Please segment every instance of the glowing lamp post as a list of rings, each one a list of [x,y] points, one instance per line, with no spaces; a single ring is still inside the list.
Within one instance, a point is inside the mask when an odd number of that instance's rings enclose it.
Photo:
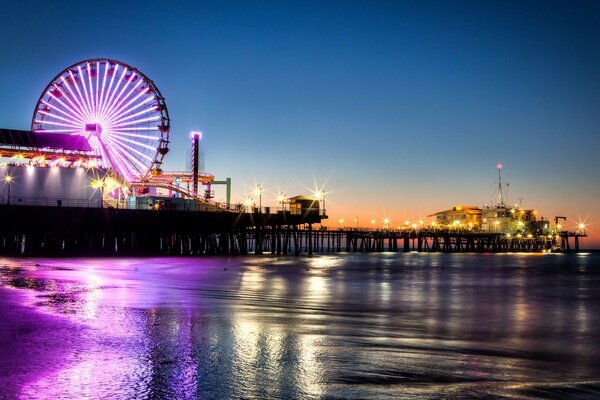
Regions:
[[[356,229],[358,230],[359,228],[359,224],[358,226],[359,222],[358,217],[356,217],[355,216],[354,221],[356,225]]]
[[[262,213],[262,197],[263,189],[261,185],[259,183],[255,189],[254,193],[256,194],[254,195],[259,197],[259,212]]]
[[[383,223],[383,227],[386,231],[387,230],[389,229],[390,220],[388,218],[384,218]]]
[[[243,202],[245,209],[245,211],[248,212],[248,209],[252,206],[253,202],[253,200],[249,197]]]
[[[101,197],[100,204],[100,208],[103,208],[104,193],[104,189],[106,185],[104,179],[100,179],[102,180],[94,180],[91,182],[91,186],[95,189],[98,189],[98,187],[101,191]]]
[[[285,198],[286,198],[284,193],[280,192],[277,197],[277,200],[278,202],[281,206],[281,210],[284,211],[285,211]]]
[[[318,189],[318,190],[314,192],[314,196],[316,200],[321,201],[321,199],[323,204],[322,211],[323,209],[323,214],[321,215],[326,215],[325,200],[325,193],[322,189]]]
[[[12,184],[13,179],[11,175],[6,175],[4,179],[6,183],[8,186],[8,192],[7,201],[7,205],[10,205],[11,183]]]

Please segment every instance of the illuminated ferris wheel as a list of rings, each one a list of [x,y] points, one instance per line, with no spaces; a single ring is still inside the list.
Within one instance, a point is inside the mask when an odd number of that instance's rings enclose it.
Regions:
[[[129,182],[143,180],[153,170],[159,169],[168,150],[170,123],[167,107],[159,90],[149,78],[135,68],[121,62],[110,59],[90,59],[72,65],[61,72],[48,84],[38,101],[32,120],[32,131],[40,133],[45,132],[85,137],[103,167],[114,169]]]

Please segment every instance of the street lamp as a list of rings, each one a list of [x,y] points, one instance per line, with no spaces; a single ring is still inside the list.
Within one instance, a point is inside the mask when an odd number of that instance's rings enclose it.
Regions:
[[[262,213],[262,195],[263,189],[261,185],[259,184],[258,184],[254,192],[256,197],[257,194],[259,198],[259,212]]]
[[[355,216],[354,221],[356,225],[356,226],[357,231],[359,227],[358,223],[359,225],[359,221],[357,216],[356,218]]]
[[[341,218],[339,220],[339,229],[341,229],[344,222],[344,220],[345,219]]]
[[[373,229],[374,225],[376,222],[376,221],[377,220],[373,219],[369,222],[371,222],[371,229]]]
[[[7,185],[8,183],[8,188],[7,205],[11,204],[10,203],[10,198],[11,186],[13,179],[11,175],[6,175],[4,179],[6,183]]]
[[[390,222],[389,218],[384,218],[383,221],[384,226],[382,227],[386,230],[390,229],[389,228],[389,224]]]
[[[252,205],[253,204],[253,200],[249,197],[248,198],[244,200],[243,204],[245,208],[245,211],[248,212],[248,210]]]
[[[101,192],[100,208],[103,208],[104,190],[105,186],[106,186],[104,178],[100,180],[94,180],[91,182],[91,186],[95,189],[96,189],[100,188]]]
[[[280,192],[277,197],[277,200],[278,202],[281,206],[282,211],[285,211],[284,204],[285,206],[285,194],[281,192]]]
[[[317,201],[323,200],[323,208],[322,206],[323,211],[323,215],[326,215],[325,200],[325,193],[322,188],[321,188],[314,192],[314,196]]]

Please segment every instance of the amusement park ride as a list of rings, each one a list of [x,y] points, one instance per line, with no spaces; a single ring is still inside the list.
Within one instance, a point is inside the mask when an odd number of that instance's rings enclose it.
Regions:
[[[0,135],[0,158],[9,160],[12,165],[73,167],[97,168],[105,174],[95,183],[102,188],[102,196],[105,202],[121,199],[131,196],[142,196],[160,189],[168,191],[169,195],[209,203],[214,195],[210,185],[227,184],[227,204],[229,205],[231,180],[215,181],[215,175],[199,171],[199,145],[201,138],[201,132],[192,132],[192,171],[166,171],[162,169],[164,158],[169,153],[170,133],[170,118],[164,98],[152,80],[135,68],[117,60],[100,58],[83,61],[69,66],[52,79],[40,96],[33,114],[30,131],[1,130]],[[199,191],[199,185],[204,185],[206,190]]]

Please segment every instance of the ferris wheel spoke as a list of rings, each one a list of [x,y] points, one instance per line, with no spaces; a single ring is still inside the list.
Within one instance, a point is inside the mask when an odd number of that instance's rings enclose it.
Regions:
[[[151,146],[143,143],[136,140],[130,139],[114,133],[110,131],[109,135],[110,135],[121,140],[132,144],[141,147],[154,151],[156,150],[156,146]]]
[[[99,91],[98,111],[99,115],[102,108],[102,106],[104,95],[105,86],[108,72],[108,60],[104,69],[103,77],[102,81],[101,88]],[[98,64],[98,71],[100,71],[100,61]],[[99,72],[97,76],[100,76]]]
[[[111,147],[111,151],[120,153],[127,161],[127,164],[131,165],[133,161],[133,163],[137,163],[142,169],[142,170],[147,169],[147,164],[146,164],[133,154],[131,153],[126,153],[122,147],[120,147],[123,146],[128,147],[125,145],[121,144],[121,146],[119,146],[116,141],[112,141],[114,140],[112,139],[107,140],[110,141],[112,145]]]
[[[127,109],[123,108],[123,109],[118,115],[114,115],[111,120],[108,121],[111,122],[119,122],[112,119],[116,119],[126,115],[134,111],[148,103],[156,99],[153,98],[155,97],[148,97]],[[153,107],[147,109],[145,112],[149,112],[156,111],[156,110],[155,106],[151,106]],[[128,105],[127,105],[123,107],[130,106]]]
[[[89,61],[86,65],[86,71],[85,73],[87,76],[89,88],[89,100],[93,114],[93,115],[96,114],[96,106],[94,102],[94,94],[92,85],[92,79]]]
[[[89,111],[90,109],[90,115],[92,118],[94,114],[93,111],[93,105],[91,104],[90,97],[87,90],[87,83],[85,77],[85,72],[82,72],[81,66],[78,66],[79,76],[80,74],[82,86],[85,96],[86,103],[88,106]]]
[[[145,122],[157,121],[161,119],[163,117],[159,115],[159,116],[150,117],[141,119],[138,120],[125,122],[120,124],[112,125],[110,126],[113,128],[118,128],[135,125]]]
[[[84,114],[83,114],[79,111],[78,110],[78,105],[74,104],[70,97],[65,93],[59,85],[55,84],[54,83],[54,87],[61,95],[61,97],[64,97],[71,106],[71,107],[67,106],[66,104],[50,91],[48,93],[62,105],[67,109],[74,115],[78,115],[82,117],[83,118],[85,118]]]
[[[88,108],[86,104],[84,97],[81,92],[79,85],[72,70],[69,70],[69,74],[80,100],[80,101],[77,102],[80,104],[81,110],[86,112],[85,113],[87,114],[87,118],[91,118],[91,109]],[[77,75],[81,77],[81,74]]]
[[[143,153],[137,149],[129,145],[121,140],[123,138],[114,137],[116,136],[111,136],[111,140],[122,145],[140,156],[152,162],[154,161],[154,159],[146,154]]]
[[[60,108],[55,106],[44,100],[42,100],[41,103],[47,106],[49,109],[54,110],[70,118],[72,118],[78,122],[85,124],[84,120],[82,119],[77,115],[77,116],[70,114],[66,112]],[[54,118],[57,115],[53,115]]]
[[[120,148],[116,148],[114,154],[116,154],[120,161],[124,165],[131,175],[138,177],[147,169],[147,165],[131,155],[125,152]]]
[[[67,90],[70,95],[66,97],[68,101],[77,113],[83,118],[89,118],[89,113],[72,90],[71,85],[62,75],[61,79]],[[74,85],[76,85],[74,76],[71,74],[70,78]]]
[[[129,69],[125,68],[122,75],[121,80],[125,82],[121,88],[118,94],[113,98],[111,103],[109,104],[109,108],[107,108],[106,113],[102,115],[103,120],[113,112],[121,97],[129,85],[134,76],[132,72],[128,78],[126,74],[127,70]]]
[[[106,117],[110,119],[114,114],[119,112],[124,108],[123,104],[136,89],[142,84],[142,79],[137,79],[139,80],[129,91],[119,102],[117,102],[113,108],[113,111]]]
[[[96,64],[96,73],[95,78],[96,76],[95,97],[95,105],[96,103],[95,111],[97,115],[99,104],[99,88],[100,64],[99,60]]]
[[[81,134],[81,129],[43,129],[41,130],[42,132],[55,133],[62,133],[77,134]],[[36,132],[40,132],[41,131],[39,130],[34,131]]]
[[[112,74],[108,88],[104,97],[104,99],[99,109],[99,115],[101,118],[105,111],[104,111],[108,103],[109,97],[116,75],[118,74],[119,66],[117,63],[112,71]],[[108,61],[106,67],[108,72],[109,69],[110,71],[110,64]]]
[[[118,147],[115,147],[110,150],[110,156],[113,160],[115,164],[116,169],[129,180],[133,177],[140,173],[135,166],[133,166],[131,162],[126,159]]]
[[[81,129],[81,126],[74,125],[51,121],[48,121],[38,120],[37,119],[33,121],[39,124],[42,124],[56,126],[67,127],[71,127],[77,129]]]
[[[108,117],[108,122],[112,122],[116,119],[121,117],[121,116],[129,114],[134,108],[129,106],[134,102],[149,91],[148,86],[140,91],[137,95],[130,99],[126,104],[122,105],[117,105],[118,109],[117,109],[112,113]],[[150,101],[153,99],[151,98],[148,100]],[[141,102],[137,104],[139,106]]]
[[[112,109],[114,100],[115,100],[115,96],[119,90],[120,87],[123,82],[128,69],[127,67],[124,67],[122,72],[117,80],[117,83],[104,108],[100,114],[100,118],[104,119],[108,111],[109,113],[111,109]],[[115,70],[115,73],[113,77],[117,75]]]
[[[112,126],[116,126],[121,123],[132,119],[137,118],[145,114],[148,114],[156,110],[154,109],[156,108],[152,107],[140,111],[136,113],[127,116],[114,121],[109,119],[108,123]]]
[[[156,142],[160,141],[160,136],[153,136],[137,134],[132,133],[124,132],[120,130],[115,130],[111,129],[111,133],[117,134],[119,136],[124,136],[140,138],[151,140]]]
[[[136,127],[116,128],[111,128],[111,130],[116,131],[160,131],[160,130],[159,126],[155,126],[153,127]]]
[[[74,123],[79,123],[83,125],[85,125],[85,123],[80,120],[76,120],[72,118],[73,117],[69,118],[62,117],[59,115],[57,115],[47,111],[43,112],[42,111],[38,111],[38,113],[49,117],[53,119],[57,119],[65,122]]]

